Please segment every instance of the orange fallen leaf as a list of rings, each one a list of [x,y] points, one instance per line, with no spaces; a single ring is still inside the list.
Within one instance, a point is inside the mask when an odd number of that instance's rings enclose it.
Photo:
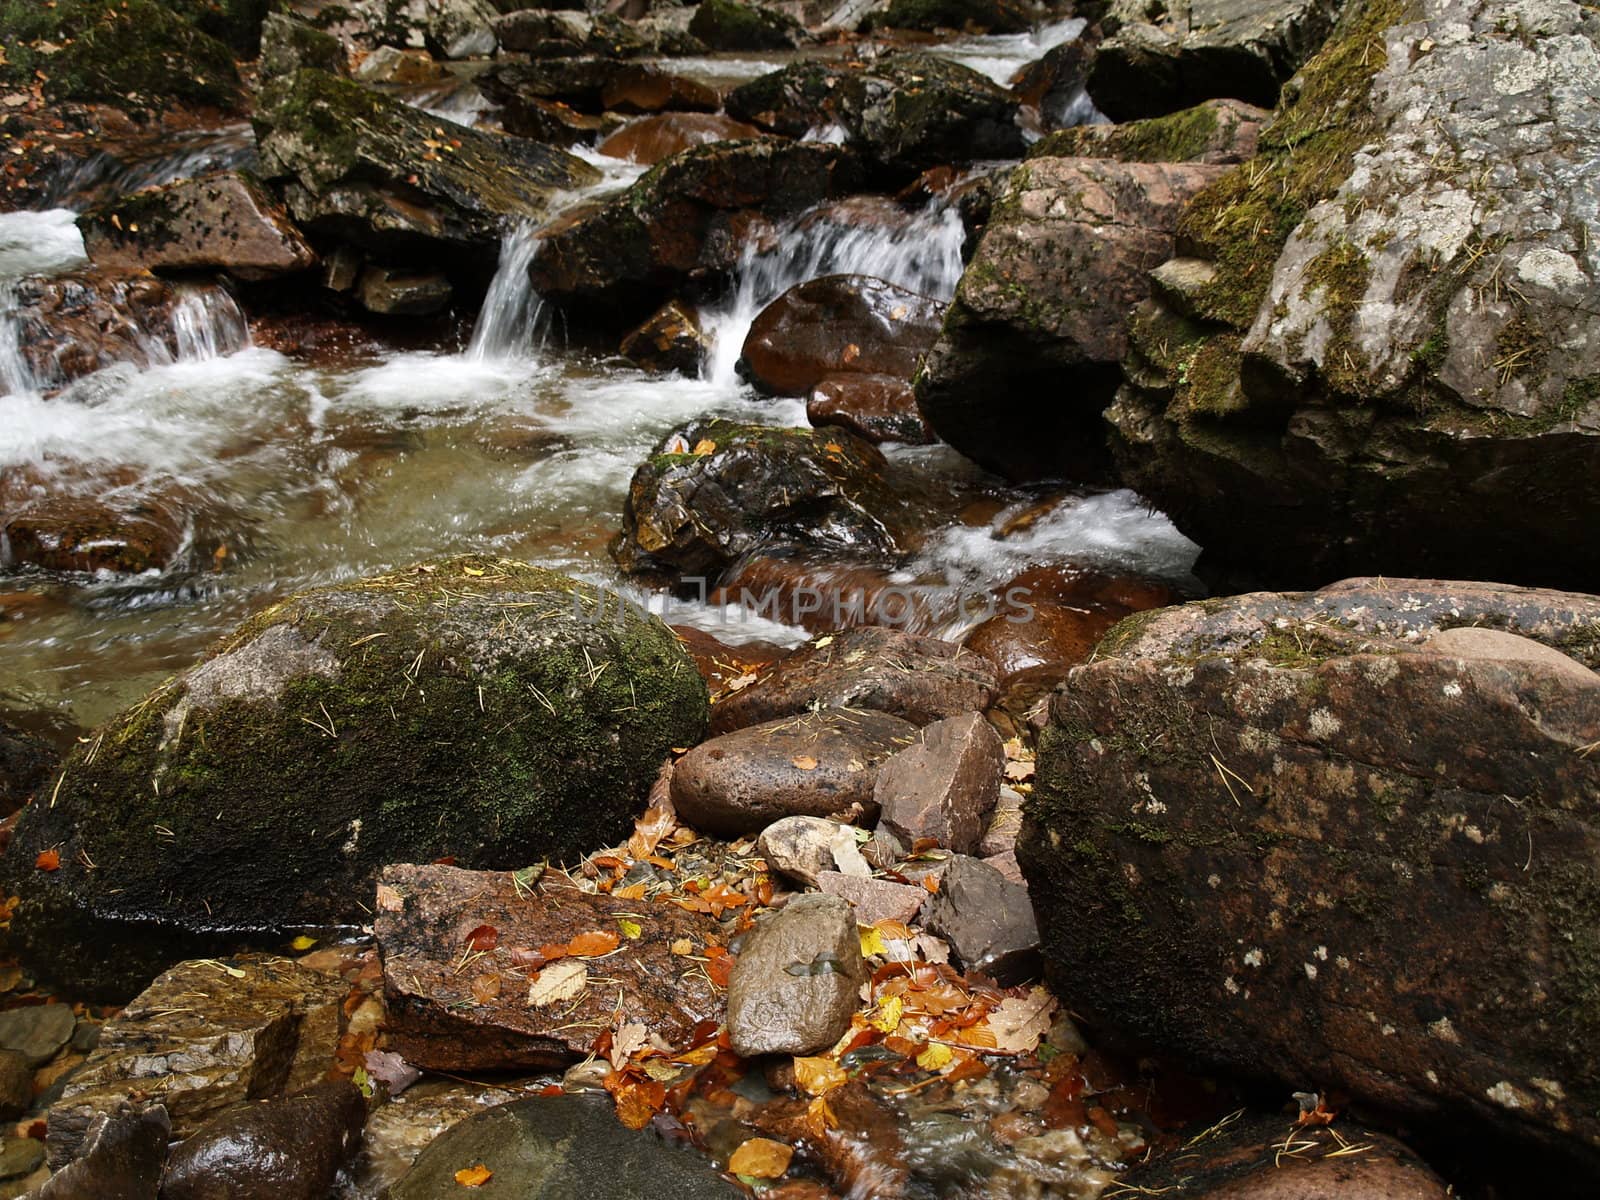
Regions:
[[[470,986],[470,990],[475,1001],[480,1004],[487,1004],[500,995],[502,983],[502,977],[497,973],[485,973],[474,977]]]
[[[464,1187],[475,1188],[483,1186],[492,1176],[493,1172],[483,1164],[479,1163],[473,1166],[461,1169],[456,1172],[454,1177],[457,1184]]]
[[[803,771],[809,771],[817,769],[819,764],[817,758],[807,755],[796,755],[791,760],[792,765]]]
[[[795,1081],[810,1095],[820,1097],[848,1082],[848,1077],[840,1065],[827,1057],[802,1057],[794,1058]]]
[[[612,931],[593,931],[577,935],[567,943],[567,953],[576,957],[592,957],[607,954],[616,949],[620,943],[620,935]]]
[[[933,874],[929,874],[924,876],[922,883],[924,888],[931,894],[937,894],[939,890],[939,878]]]
[[[773,1179],[781,1177],[787,1170],[794,1153],[793,1147],[781,1142],[765,1138],[753,1138],[745,1141],[735,1150],[728,1163],[728,1169],[731,1173],[757,1179]]]
[[[715,442],[710,439],[702,439],[693,446],[692,453],[697,456],[702,456],[709,455],[715,452],[717,447]]]
[[[54,872],[60,868],[60,852],[55,849],[49,849],[38,853],[35,862],[35,867],[40,870],[48,872]]]
[[[825,1141],[828,1130],[838,1128],[837,1118],[824,1096],[817,1096],[810,1101],[804,1120],[807,1128],[813,1137],[819,1141]]]

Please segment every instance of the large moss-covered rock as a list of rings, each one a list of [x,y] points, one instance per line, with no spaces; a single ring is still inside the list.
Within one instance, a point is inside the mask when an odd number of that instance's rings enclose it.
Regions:
[[[934,55],[908,52],[869,63],[798,62],[738,87],[724,99],[729,115],[783,136],[800,137],[813,130],[835,125],[844,130],[847,144],[887,170],[901,175],[951,163],[1018,157],[1025,143],[1016,119],[1019,103],[1015,95],[968,67]]]
[[[998,34],[1027,32],[1040,15],[1037,7],[1026,0],[891,0],[884,12],[873,18],[873,26],[928,31],[939,29],[979,29]]]
[[[1048,973],[1064,1002],[1098,1024],[1228,1072],[1270,1077],[1286,1090],[1336,1090],[1458,1136],[1520,1137],[1562,1154],[1600,1161],[1600,755],[1600,597],[1493,585],[1384,578],[1351,580],[1313,593],[1260,593],[1157,610],[1122,621],[1057,693],[1038,753],[1038,775],[1017,850],[1039,918]]]
[[[453,267],[463,259],[492,267],[507,222],[546,219],[556,193],[597,181],[599,172],[570,154],[539,143],[452,126],[447,136],[439,132],[437,119],[399,101],[321,71],[302,70],[263,89],[255,121],[263,176],[277,184],[295,220],[310,232],[354,242],[379,255],[435,259]]]
[[[694,744],[708,721],[706,687],[674,636],[657,620],[623,609],[617,597],[547,571],[508,560],[467,557],[304,593],[268,608],[216,646],[206,659],[110,722],[68,760],[47,804],[29,807],[5,861],[9,888],[23,895],[11,935],[41,968],[81,985],[125,985],[183,941],[240,942],[287,927],[364,922],[377,872],[385,863],[452,857],[464,866],[503,868],[571,857],[613,839],[627,827],[669,747]],[[48,848],[60,853],[59,871],[34,870],[35,856]]]
[[[1040,139],[1028,150],[1028,158],[1106,158],[1126,162],[1168,163],[1197,162],[1215,165],[1234,165],[1255,157],[1261,125],[1272,116],[1269,112],[1235,99],[1210,100],[1177,113],[1119,124],[1082,125],[1056,131]]]
[[[701,0],[688,27],[688,33],[712,50],[746,51],[779,50],[797,46],[803,37],[803,30],[795,19],[782,11],[757,4],[743,3],[738,0]]]
[[[1600,407],[1600,224],[1588,175],[1600,149],[1600,113],[1590,101],[1600,87],[1600,16],[1571,0],[1540,0],[1512,20],[1501,5],[1453,0],[1358,0],[1322,51],[1302,70],[1283,107],[1261,136],[1262,154],[1202,191],[1185,213],[1178,236],[1188,281],[1135,322],[1127,385],[1109,413],[1123,476],[1207,549],[1201,568],[1283,586],[1303,586],[1341,573],[1468,574],[1589,589],[1600,566]]]

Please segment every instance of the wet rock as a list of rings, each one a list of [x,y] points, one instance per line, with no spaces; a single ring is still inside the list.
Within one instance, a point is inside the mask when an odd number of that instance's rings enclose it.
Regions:
[[[736,681],[740,681],[734,690],[749,684],[745,677],[788,654],[787,648],[765,640],[727,640],[691,626],[675,625],[670,627],[693,659],[713,696],[723,692]],[[731,638],[735,631],[718,630]]]
[[[391,1200],[432,1200],[461,1192],[454,1173],[480,1163],[492,1173],[489,1187],[511,1196],[537,1196],[544,1200],[621,1200],[646,1195],[664,1200],[735,1200],[744,1194],[694,1151],[669,1145],[653,1132],[628,1130],[616,1119],[609,1102],[601,1098],[566,1095],[526,1099],[488,1109],[452,1127],[425,1150],[409,1173],[390,1192]]]
[[[1464,1138],[1476,1129],[1594,1158],[1600,1124],[1570,1100],[1600,1086],[1600,1059],[1588,1049],[1596,982],[1586,963],[1597,891],[1589,866],[1600,845],[1591,807],[1600,790],[1600,762],[1574,750],[1600,740],[1600,680],[1536,656],[1476,658],[1433,649],[1427,641],[1442,629],[1479,624],[1537,641],[1593,671],[1600,628],[1600,598],[1493,585],[1386,579],[1351,580],[1314,593],[1257,594],[1160,610],[1124,621],[1056,697],[1018,855],[1039,908],[1048,968],[1065,1002],[1090,1019],[1202,1061],[1330,1087]],[[1107,946],[1116,946],[1114,982],[1105,969]]]
[[[5,1137],[0,1143],[0,1182],[20,1179],[31,1174],[45,1162],[45,1152],[43,1143],[33,1138],[17,1137]]]
[[[688,27],[688,32],[711,50],[737,51],[782,50],[799,45],[803,37],[803,30],[794,18],[778,10],[760,5],[743,3],[738,0],[701,0]]]
[[[809,1100],[780,1098],[762,1106],[752,1117],[753,1124],[768,1135],[800,1147],[803,1157],[814,1160],[834,1190],[827,1193],[799,1192],[786,1200],[821,1200],[822,1194],[890,1200],[911,1194],[911,1176],[900,1118],[861,1079],[853,1079],[828,1093],[828,1104],[838,1123],[817,1136],[807,1118]]]
[[[1126,386],[1107,415],[1123,477],[1206,547],[1201,574],[1248,573],[1254,585],[1302,586],[1353,573],[1484,577],[1589,589],[1598,559],[1591,540],[1579,536],[1599,512],[1600,318],[1594,311],[1596,219],[1576,173],[1600,151],[1600,120],[1587,106],[1568,114],[1565,97],[1591,90],[1599,68],[1586,49],[1573,59],[1556,50],[1592,19],[1566,3],[1541,8],[1541,34],[1528,45],[1505,43],[1491,5],[1456,7],[1430,0],[1411,14],[1365,0],[1348,6],[1339,29],[1303,71],[1251,164],[1196,196],[1180,229],[1180,253],[1212,263],[1217,273],[1190,301],[1199,322],[1159,307],[1136,318]],[[1456,511],[1462,479],[1473,479],[1471,520]],[[1515,159],[1517,180],[1496,174],[1494,165]],[[1494,290],[1505,279],[1516,280],[1517,295]],[[1248,504],[1216,503],[1219,490]],[[1493,82],[1516,77],[1512,92]]]
[[[834,896],[808,895],[792,899],[784,908],[758,921],[746,938],[730,975],[727,1026],[734,1052],[747,1057],[768,1054],[810,1054],[831,1047],[848,1028],[857,1004],[857,992],[866,975],[852,909],[846,901]]]
[[[76,494],[47,492],[42,495],[3,496],[0,500],[5,543],[3,559],[6,566],[24,566],[56,572],[107,572],[130,575],[159,571],[179,563],[191,533],[189,515],[170,496],[108,492],[103,499]]]
[[[982,465],[1014,478],[1082,472],[1103,457],[1100,413],[1113,394],[1120,373],[1114,367],[1127,349],[1127,317],[1151,289],[1147,273],[1173,254],[1175,226],[1186,202],[1224,170],[1218,166],[1126,163],[1080,159],[1033,159],[1015,169],[946,313],[944,327],[916,382],[920,408],[940,437]],[[1028,439],[1012,436],[1024,426],[1032,432]]]
[[[675,371],[691,377],[698,377],[701,363],[711,344],[699,325],[698,313],[677,301],[671,301],[625,337],[620,345],[620,353],[642,369],[661,372]]]
[[[1031,976],[1038,970],[1040,939],[1027,886],[1007,878],[997,868],[978,859],[953,854],[939,878],[939,889],[924,906],[921,920],[928,931],[945,940],[964,969],[986,973],[1002,983],[1016,983]]]
[[[737,263],[755,219],[776,220],[853,189],[861,178],[855,158],[840,146],[763,139],[698,146],[663,162],[618,197],[574,217],[549,233],[530,270],[535,289],[549,299],[588,310],[615,323],[645,313],[692,277],[725,273]]]
[[[1362,1125],[1341,1120],[1336,1127],[1296,1127],[1288,1117],[1246,1114],[1240,1119],[1222,1123],[1191,1150],[1160,1156],[1118,1178],[1120,1183],[1140,1194],[1158,1194],[1180,1200],[1402,1200],[1443,1200],[1455,1194],[1413,1152],[1396,1140]],[[1358,1155],[1348,1151],[1353,1144],[1365,1147]]]
[[[33,1194],[33,1200],[156,1200],[172,1129],[165,1109],[160,1103],[98,1114],[84,1133],[80,1158],[61,1168]]]
[[[604,90],[624,72],[633,73],[637,68],[613,59],[586,57],[527,61],[505,60],[498,62],[477,77],[478,88],[492,102],[505,108],[508,116],[514,119],[518,106],[538,101],[554,102],[569,106],[583,113],[598,114],[604,110]]]
[[[625,831],[669,747],[695,744],[706,726],[706,687],[669,629],[608,593],[512,560],[464,557],[304,593],[274,605],[218,644],[203,662],[157,689],[69,759],[53,806],[27,810],[5,863],[23,898],[12,923],[12,937],[56,973],[109,989],[135,980],[176,943],[233,944],[295,926],[363,921],[377,870],[396,859],[454,856],[467,866],[518,866],[537,856],[572,857]],[[49,874],[32,870],[33,857],[47,846],[60,849],[61,868]],[[89,867],[115,861],[115,874]]]
[[[365,83],[389,84],[405,86],[438,82],[449,76],[443,64],[437,61],[425,50],[405,50],[392,46],[381,46],[363,58],[353,73],[355,78]]]
[[[367,1108],[360,1092],[347,1080],[324,1082],[296,1095],[260,1101],[216,1117],[173,1150],[162,1177],[161,1200],[325,1200],[338,1174],[359,1151]]]
[[[486,1109],[519,1099],[518,1092],[505,1088],[431,1078],[418,1083],[373,1110],[364,1133],[362,1182],[381,1195],[410,1169],[427,1146],[452,1127]]]
[[[826,375],[813,386],[807,401],[807,417],[813,426],[839,426],[872,443],[894,442],[915,445],[932,443],[937,440],[917,406],[914,389],[908,378],[888,375],[852,373]]]
[[[939,29],[961,30],[970,27],[998,34],[1028,32],[1037,18],[1037,11],[1023,0],[892,0],[887,9],[874,23],[887,28],[931,31]]]
[[[245,1100],[296,1091],[321,1078],[331,1062],[341,1035],[341,1006],[349,988],[338,979],[271,956],[244,956],[221,963],[205,960],[182,963],[162,975],[102,1028],[99,1044],[47,1114],[47,1144],[56,1169],[87,1154],[88,1137],[96,1118],[115,1115],[124,1104],[158,1094],[164,1107],[163,1120],[178,1138],[190,1136],[211,1118]]]
[[[386,1046],[419,1067],[449,1071],[560,1066],[589,1054],[597,1028],[609,1028],[620,1011],[625,1022],[639,1022],[681,1045],[700,1021],[719,1019],[721,998],[694,961],[671,953],[672,943],[687,938],[699,954],[723,938],[715,921],[668,904],[654,905],[637,923],[640,936],[627,939],[618,921],[639,918],[641,902],[582,892],[556,872],[548,872],[533,886],[518,884],[510,872],[468,871],[450,867],[401,865],[384,870],[374,926],[383,962],[387,1016]],[[549,969],[539,947],[564,945],[576,936],[598,932],[617,934],[627,953],[584,965],[584,977],[596,976],[595,984],[573,983],[573,994],[540,1002],[539,983]],[[495,931],[495,946],[472,959],[469,970],[460,966],[470,934],[486,926]],[[548,983],[587,960],[557,958]]]
[[[557,145],[593,144],[616,124],[605,117],[580,112],[563,103],[535,98],[511,100],[502,109],[500,115],[501,125],[508,133]]]
[[[972,712],[934,722],[923,728],[914,743],[894,755],[879,768],[873,798],[880,811],[879,824],[908,846],[930,837],[941,846],[961,854],[972,854],[982,837],[987,816],[997,802],[1005,761],[1001,740],[981,713]]]
[[[721,106],[721,99],[715,89],[690,77],[671,73],[647,64],[634,64],[612,73],[601,91],[601,102],[606,110],[628,114],[651,114],[670,110],[681,115],[692,113],[714,115]],[[722,138],[758,137],[759,131],[724,118]],[[708,137],[702,140],[720,140]]]
[[[497,42],[494,25],[499,14],[494,0],[429,0],[416,24],[428,49],[441,57],[452,59],[481,58],[494,54]]]
[[[878,450],[846,433],[748,425],[718,418],[693,422],[668,436],[633,476],[624,508],[622,532],[612,554],[627,573],[656,571],[711,580],[738,559],[754,552],[788,545],[838,553],[890,555],[897,545],[888,522],[901,514],[902,504],[884,481],[885,463]]]
[[[946,58],[920,53],[893,55],[872,63],[799,62],[736,88],[724,97],[728,115],[785,136],[800,137],[813,130],[836,126],[844,131],[847,144],[886,171],[903,179],[931,167],[978,160],[1016,158],[1024,151],[1022,132],[1016,121],[1018,98],[986,77]]]
[[[819,873],[817,885],[821,892],[842,898],[850,903],[859,924],[873,924],[884,919],[908,923],[914,919],[930,895],[925,888],[872,877],[866,877],[829,870]]]
[[[869,624],[914,631],[932,628],[955,611],[956,601],[946,594],[904,585],[904,578],[886,562],[809,560],[805,550],[792,547],[778,547],[743,559],[721,577],[720,585],[709,594],[710,603],[731,606],[744,614],[754,614],[796,625],[815,635]]]
[[[587,54],[616,58],[633,57],[652,50],[651,43],[628,23],[609,13],[586,14],[578,12],[526,9],[507,13],[492,22],[500,49],[528,54],[532,58],[554,58]]]
[[[1101,637],[1130,610],[1119,608],[1072,606],[1039,599],[982,622],[968,634],[962,645],[994,665],[1002,692],[1011,693],[1020,687],[1030,693],[1046,691],[1065,677],[1070,667],[1088,658]]]
[[[837,866],[832,844],[841,829],[849,828],[838,822],[811,816],[792,816],[780,819],[765,828],[757,840],[757,849],[770,868],[809,887],[817,887],[820,873],[835,871]]]
[[[22,1054],[30,1067],[37,1068],[51,1060],[71,1039],[76,1023],[71,1007],[65,1004],[42,1004],[20,1007],[0,1012],[0,1049],[12,1050]]]
[[[753,833],[788,815],[859,815],[869,820],[877,814],[872,792],[878,766],[916,734],[911,724],[882,712],[827,709],[749,727],[705,741],[678,761],[672,777],[672,800],[682,819],[695,828],[714,833]]]
[[[255,281],[304,270],[316,264],[317,257],[281,206],[253,176],[242,172],[226,172],[190,179],[128,195],[82,214],[77,220],[89,258],[99,267],[161,271],[222,270],[241,280]]]
[[[345,70],[346,56],[343,45],[337,37],[306,22],[279,12],[272,12],[264,18],[261,28],[259,64],[262,78],[269,79],[288,75],[304,67],[338,74]]]
[[[638,119],[629,123],[600,142],[597,148],[604,155],[646,165],[652,165],[690,148],[718,141],[747,139],[761,136],[761,130],[716,113],[692,113],[672,112]]]
[[[454,293],[447,277],[435,273],[421,274],[398,268],[368,266],[363,272],[357,286],[357,295],[363,307],[375,314],[393,316],[417,316],[437,313],[448,307]]]
[[[808,711],[813,705],[886,711],[918,725],[986,708],[996,692],[993,669],[986,661],[950,643],[886,628],[867,627],[823,636],[771,667],[756,683],[720,700],[713,708],[713,729],[719,733]]]
[[[1010,80],[1011,88],[1024,105],[1037,110],[1039,124],[1046,130],[1078,125],[1088,114],[1088,105],[1083,82],[1093,53],[1093,44],[1079,37],[1051,48],[1044,56],[1020,69]]]
[[[1116,124],[1084,125],[1051,133],[1029,148],[1028,158],[1104,158],[1127,162],[1196,162],[1212,165],[1232,165],[1248,161],[1256,154],[1260,131],[1272,113],[1239,100],[1217,99],[1168,115]]]
[[[937,335],[942,303],[877,278],[860,275],[831,275],[801,283],[787,290],[756,316],[741,350],[741,368],[761,388],[782,395],[805,395],[825,377],[855,373],[887,375],[909,380]]]
[[[561,151],[524,139],[509,138],[452,125],[446,138],[435,133],[437,119],[408,105],[323,72],[306,70],[270,82],[261,90],[255,120],[262,174],[280,189],[294,219],[306,230],[358,244],[372,253],[430,257],[448,264],[463,257],[492,268],[506,220],[547,218],[555,194],[596,181],[596,169]]]
[[[12,726],[0,718],[0,815],[8,814],[20,808],[48,782],[59,762],[60,756],[54,747],[33,733]]]
[[[33,1064],[26,1053],[19,1049],[7,1047],[0,1050],[0,1120],[12,1121],[26,1113],[32,1105]]]
[[[1165,8],[1155,23],[1128,22],[1100,44],[1089,70],[1086,86],[1097,107],[1117,122],[1162,115],[1214,98],[1229,97],[1266,107],[1276,104],[1280,88],[1317,49],[1333,28],[1340,6],[1337,0],[1191,0]]]

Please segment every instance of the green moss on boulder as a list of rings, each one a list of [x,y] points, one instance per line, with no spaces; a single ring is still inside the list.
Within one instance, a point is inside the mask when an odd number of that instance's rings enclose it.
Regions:
[[[689,24],[689,33],[713,50],[736,50],[740,51],[786,49],[798,45],[804,33],[798,23],[785,13],[757,5],[740,3],[736,0],[702,0]]]

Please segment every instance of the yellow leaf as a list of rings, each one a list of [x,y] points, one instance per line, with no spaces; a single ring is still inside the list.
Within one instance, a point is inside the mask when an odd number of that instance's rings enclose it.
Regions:
[[[479,1163],[473,1166],[456,1171],[454,1177],[458,1185],[470,1188],[479,1188],[492,1177],[493,1172],[483,1164]]]
[[[757,1179],[774,1179],[782,1176],[788,1168],[794,1152],[791,1146],[771,1139],[753,1138],[745,1141],[735,1150],[728,1163],[728,1169],[731,1173]]]
[[[708,1064],[716,1058],[719,1048],[714,1040],[699,1047],[674,1056],[673,1061],[682,1064],[692,1066],[703,1066]]]
[[[480,577],[484,576],[486,572],[483,568],[467,567],[463,567],[463,573],[468,576],[476,577]]]
[[[953,1053],[949,1047],[939,1043],[930,1042],[917,1057],[916,1061],[918,1066],[924,1070],[931,1071],[940,1071],[952,1061],[954,1057]]]
[[[810,1095],[821,1096],[846,1083],[848,1078],[844,1070],[833,1060],[825,1057],[795,1057],[794,1062],[796,1080],[800,1087]]]
[[[306,951],[316,944],[317,939],[303,934],[294,938],[291,943],[292,948],[297,951]]]
[[[826,1139],[827,1131],[838,1127],[838,1120],[824,1096],[819,1096],[812,1099],[808,1106],[805,1118],[807,1129],[816,1140],[821,1141]]]
[[[858,928],[861,952],[863,957],[882,956],[887,956],[887,948],[880,933],[876,928],[868,927]]]
[[[904,1002],[900,996],[889,996],[879,1006],[878,1015],[871,1020],[871,1025],[885,1034],[891,1034],[897,1029],[903,1014]]]
[[[693,446],[692,453],[697,456],[702,456],[709,455],[715,452],[717,448],[716,443],[710,439],[702,439]]]
[[[637,922],[627,919],[619,919],[618,924],[620,930],[624,937],[631,940],[639,938],[642,933],[642,926]]]

